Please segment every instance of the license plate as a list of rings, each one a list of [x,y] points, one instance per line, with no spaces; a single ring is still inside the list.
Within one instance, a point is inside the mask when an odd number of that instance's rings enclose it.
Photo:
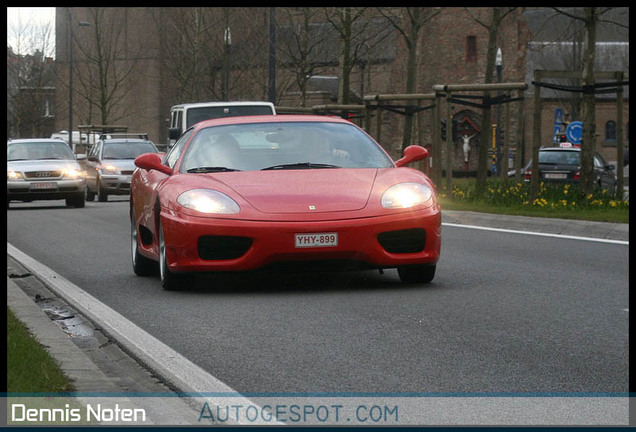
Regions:
[[[304,233],[300,234],[295,234],[295,247],[298,248],[325,247],[333,247],[338,245],[338,233]]]
[[[38,182],[32,184],[32,189],[42,190],[43,189],[55,189],[56,187],[55,183],[51,182]]]
[[[565,179],[567,178],[567,174],[563,173],[546,173],[544,176],[544,178],[549,179]]]

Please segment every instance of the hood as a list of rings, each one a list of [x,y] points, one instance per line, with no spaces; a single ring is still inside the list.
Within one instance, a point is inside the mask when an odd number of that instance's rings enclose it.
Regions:
[[[296,213],[353,211],[363,209],[367,204],[377,173],[377,169],[306,169],[308,170],[252,171],[214,174],[214,180],[222,182],[237,193],[259,211],[266,213]]]
[[[24,172],[39,171],[48,171],[61,170],[67,168],[81,169],[79,163],[75,160],[67,159],[69,160],[34,160],[12,161],[7,161],[7,169]]]

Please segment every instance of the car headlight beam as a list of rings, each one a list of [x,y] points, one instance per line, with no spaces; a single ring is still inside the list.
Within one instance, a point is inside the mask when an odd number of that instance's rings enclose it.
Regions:
[[[85,175],[84,171],[74,168],[67,168],[63,170],[63,177],[73,179],[79,179],[84,177]]]
[[[392,186],[387,189],[382,196],[381,204],[384,208],[391,209],[406,209],[421,205],[424,205],[428,207],[434,204],[434,194],[430,187],[423,184],[410,182],[406,183],[400,183]]]
[[[18,180],[23,179],[23,176],[21,172],[9,170],[7,172],[7,179],[10,180]]]
[[[240,212],[240,206],[230,197],[220,192],[209,189],[194,189],[182,193],[176,200],[183,207],[207,214],[235,214]]]
[[[109,164],[105,165],[103,165],[101,166],[101,170],[105,172],[110,174],[114,174],[118,173],[119,170],[118,169],[115,165]]]

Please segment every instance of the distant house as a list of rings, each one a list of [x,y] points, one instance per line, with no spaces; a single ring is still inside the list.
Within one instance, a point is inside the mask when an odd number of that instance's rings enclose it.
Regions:
[[[583,23],[572,19],[549,8],[527,9],[523,14],[532,35],[528,45],[526,57],[526,83],[533,83],[535,70],[554,71],[572,71],[580,68],[583,49],[584,30]],[[613,8],[598,25],[595,61],[595,72],[624,72],[624,82],[629,80],[629,8]],[[566,122],[580,120],[580,109],[581,93],[547,88],[541,88],[542,106],[542,145],[551,145],[555,122],[559,118]],[[597,93],[596,115],[597,121],[596,129],[597,133],[596,148],[608,161],[616,161],[617,117],[616,92]],[[625,127],[623,134],[626,149],[629,145],[629,85],[624,85],[623,90],[624,106],[623,115]],[[570,79],[545,78],[543,82],[567,88],[580,87],[580,80]],[[530,85],[526,95],[530,100],[537,88]],[[526,124],[532,124],[532,110],[527,110]],[[612,80],[596,79],[597,83],[616,82]],[[526,148],[529,148],[531,140],[527,132]],[[569,8],[567,12],[575,12],[580,9]]]
[[[9,46],[7,52],[7,138],[40,137],[49,137],[54,132],[55,94],[55,86],[54,63],[52,58],[45,57],[40,51],[30,55],[16,55]]]

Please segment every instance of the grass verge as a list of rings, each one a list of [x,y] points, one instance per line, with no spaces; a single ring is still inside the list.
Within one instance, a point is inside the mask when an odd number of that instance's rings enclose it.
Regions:
[[[73,385],[61,370],[42,344],[40,344],[21,321],[20,322],[9,308],[7,314],[7,380],[8,392],[26,393],[45,392],[68,392],[74,390]]]
[[[596,191],[591,194],[585,195],[580,192],[575,185],[547,184],[541,182],[539,195],[533,200],[530,199],[530,187],[528,183],[519,183],[512,181],[504,181],[497,179],[490,179],[483,195],[478,198],[475,192],[475,179],[457,179],[454,183],[450,194],[440,191],[440,199],[443,210],[471,211],[522,216],[557,218],[619,223],[629,223],[629,200],[616,198],[603,191]]]

